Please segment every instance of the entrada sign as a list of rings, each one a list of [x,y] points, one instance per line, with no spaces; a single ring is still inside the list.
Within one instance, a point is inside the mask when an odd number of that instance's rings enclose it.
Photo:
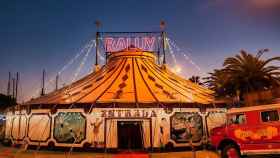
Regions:
[[[147,110],[139,109],[131,110],[133,109],[129,109],[125,110],[102,110],[101,113],[101,117],[112,118],[142,118],[157,117],[157,115],[155,111],[156,110]]]
[[[108,37],[105,38],[105,51],[108,52],[114,52],[119,51],[123,49],[127,48],[132,45],[135,47],[139,48],[145,51],[153,51],[155,43],[156,38],[154,37],[150,37],[146,36],[148,37],[133,37],[135,38],[127,37],[122,37],[118,38]]]

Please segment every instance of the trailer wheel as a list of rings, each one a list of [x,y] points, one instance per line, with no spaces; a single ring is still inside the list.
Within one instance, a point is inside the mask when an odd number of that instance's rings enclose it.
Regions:
[[[224,158],[241,158],[241,156],[240,151],[236,145],[230,144],[228,145],[226,145],[222,150],[221,157]]]

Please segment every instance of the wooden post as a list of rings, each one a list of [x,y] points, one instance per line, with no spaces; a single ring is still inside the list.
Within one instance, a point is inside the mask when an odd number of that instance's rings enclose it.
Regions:
[[[160,23],[161,34],[162,42],[163,57],[163,64],[166,64],[166,55],[165,48],[166,50],[165,45],[165,40],[166,36],[165,38],[166,34],[164,30],[165,28],[165,22],[162,20]]]
[[[96,53],[95,66],[99,65],[98,64],[99,48],[99,37],[100,33],[98,32],[96,32]]]
[[[55,81],[56,86],[55,84],[55,90],[58,90],[58,85],[59,75],[57,73],[56,78],[56,83]]]
[[[99,54],[100,53],[99,50],[99,44],[100,34],[99,29],[101,24],[100,21],[96,20],[98,21],[95,21],[95,24],[97,29],[96,36],[96,41],[95,39],[96,45],[96,51],[95,66],[95,71],[98,71],[99,69],[99,64],[98,60]]]
[[[15,78],[12,78],[12,97],[14,100],[15,96]]]
[[[11,92],[11,72],[9,72],[8,79],[7,92],[7,96],[10,96],[11,95],[10,90]]]
[[[41,97],[42,96],[46,95],[45,94],[45,69],[43,69],[42,83]]]
[[[17,72],[16,75],[16,79],[15,92],[15,101],[17,102],[18,91],[19,77],[19,72]]]

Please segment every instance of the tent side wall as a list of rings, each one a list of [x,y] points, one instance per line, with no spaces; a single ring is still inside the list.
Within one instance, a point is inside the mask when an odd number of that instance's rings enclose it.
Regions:
[[[225,109],[212,109],[202,113],[198,108],[175,108],[171,109],[155,108],[94,108],[91,113],[85,113],[83,109],[58,109],[55,114],[51,114],[50,110],[46,109],[34,109],[28,114],[23,111],[17,111],[14,113],[8,112],[7,115],[5,134],[5,139],[11,139],[13,143],[20,144],[27,143],[30,145],[34,145],[47,146],[51,144],[60,147],[84,147],[86,144],[93,148],[118,148],[118,122],[124,121],[141,122],[141,132],[144,148],[159,148],[164,146],[169,143],[172,143],[174,147],[183,147],[190,146],[190,141],[192,138],[194,146],[200,146],[204,142],[208,135],[210,129],[211,129],[224,123],[219,120],[225,120]]]

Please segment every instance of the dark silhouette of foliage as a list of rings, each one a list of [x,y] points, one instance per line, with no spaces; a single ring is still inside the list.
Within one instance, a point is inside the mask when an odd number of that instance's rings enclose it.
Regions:
[[[203,81],[202,83],[200,76],[191,76],[189,79],[190,81],[199,85],[203,85]]]
[[[273,61],[280,61],[280,57],[276,57],[270,58],[265,60],[261,58],[264,52],[269,51],[266,49],[259,51],[255,56],[243,50],[240,51],[240,54],[235,55],[234,57],[230,57],[226,58],[223,64],[223,68],[218,70],[217,69],[210,73],[209,74],[210,76],[203,79],[206,79],[206,85],[212,89],[215,90],[218,96],[236,96],[240,97],[244,94],[251,92],[269,89],[280,85],[280,66],[271,65]]]
[[[16,105],[16,100],[10,96],[4,95],[5,94],[0,94],[0,111],[2,111],[8,107],[13,106],[11,105]]]

